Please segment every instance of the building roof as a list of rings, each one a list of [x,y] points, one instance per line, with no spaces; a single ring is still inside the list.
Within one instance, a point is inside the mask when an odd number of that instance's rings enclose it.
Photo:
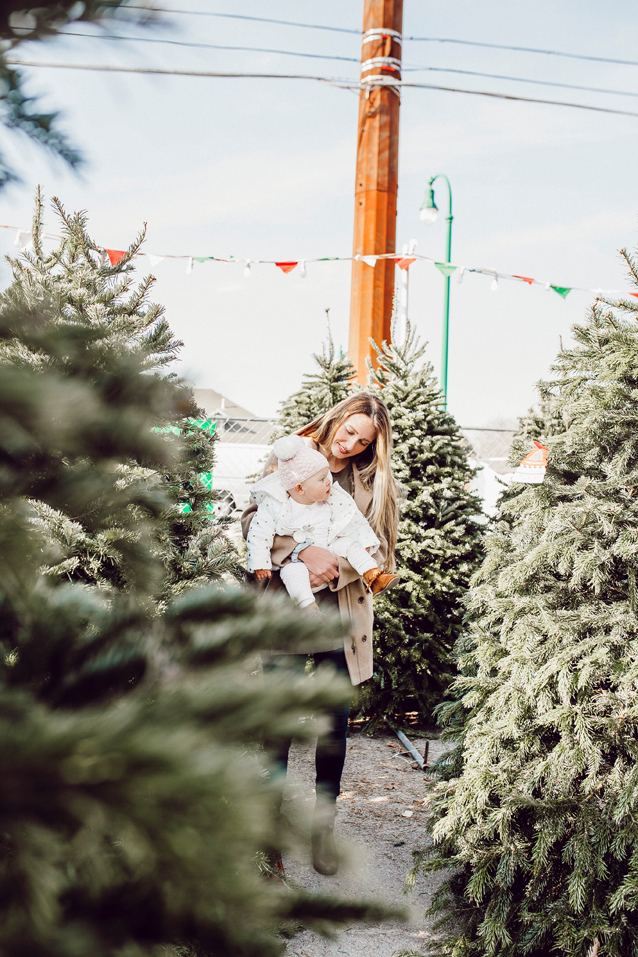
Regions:
[[[205,412],[207,417],[213,419],[217,422],[217,434],[221,442],[250,445],[266,445],[270,442],[270,438],[274,427],[274,420],[256,416],[252,413],[212,389],[201,389],[195,388],[193,392],[195,401]]]
[[[197,405],[204,409],[208,417],[215,417],[220,414],[232,418],[234,417],[251,419],[257,417],[252,413],[213,389],[208,389],[194,388],[193,393]]]

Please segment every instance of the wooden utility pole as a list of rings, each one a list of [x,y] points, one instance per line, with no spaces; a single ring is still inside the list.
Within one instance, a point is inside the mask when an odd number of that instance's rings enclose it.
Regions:
[[[400,86],[394,84],[400,79],[402,18],[403,0],[364,0],[360,99],[359,108],[353,256],[370,257],[380,254],[395,252],[398,173],[398,157]],[[395,261],[391,258],[369,265],[362,261],[353,261],[349,345],[349,357],[357,371],[357,380],[363,384],[366,380],[366,358],[373,355],[368,339],[389,341],[395,269]]]

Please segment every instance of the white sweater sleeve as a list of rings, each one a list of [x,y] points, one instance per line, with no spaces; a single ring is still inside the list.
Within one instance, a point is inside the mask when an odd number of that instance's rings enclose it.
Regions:
[[[250,525],[247,537],[247,570],[252,572],[258,569],[272,569],[271,555],[276,525],[276,518],[269,508],[267,502],[261,502]]]

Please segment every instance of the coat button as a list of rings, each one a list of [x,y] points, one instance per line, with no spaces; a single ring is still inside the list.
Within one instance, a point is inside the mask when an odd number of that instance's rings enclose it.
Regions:
[[[360,596],[358,599],[359,603],[363,603],[365,599],[364,596]]]
[[[365,635],[363,635],[361,640],[364,642],[367,641],[367,636]]]

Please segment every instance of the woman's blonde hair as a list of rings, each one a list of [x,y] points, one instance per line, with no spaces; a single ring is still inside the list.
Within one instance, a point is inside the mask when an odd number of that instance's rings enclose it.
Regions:
[[[392,451],[392,432],[387,408],[381,400],[365,392],[358,392],[342,401],[299,431],[299,435],[312,438],[324,452],[329,452],[336,433],[350,416],[362,413],[370,418],[376,431],[376,438],[367,448],[352,459],[364,486],[372,492],[372,501],[366,517],[377,535],[388,542],[388,554],[385,566],[386,570],[394,570],[399,513],[397,484],[392,472],[390,458]]]

